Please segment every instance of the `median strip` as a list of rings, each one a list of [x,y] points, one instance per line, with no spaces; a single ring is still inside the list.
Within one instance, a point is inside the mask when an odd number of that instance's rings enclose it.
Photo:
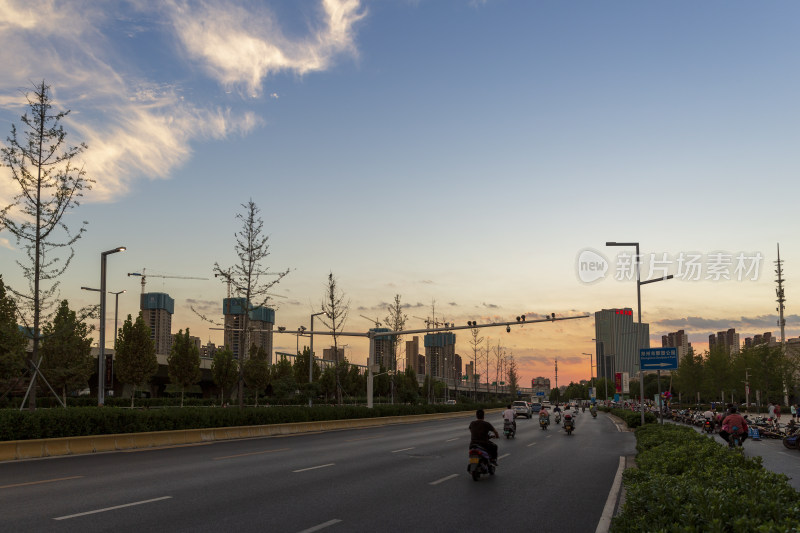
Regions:
[[[221,460],[225,459],[256,455],[285,451],[289,450],[291,448],[282,448],[280,449],[266,450],[255,452],[246,453],[234,455],[218,457],[211,459],[214,460]]]

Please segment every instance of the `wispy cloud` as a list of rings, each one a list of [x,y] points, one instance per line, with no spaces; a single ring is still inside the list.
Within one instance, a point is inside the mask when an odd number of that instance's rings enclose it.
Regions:
[[[5,248],[10,250],[14,250],[14,247],[13,247],[8,239],[0,237],[0,248]]]
[[[248,134],[265,123],[255,112],[212,104],[197,91],[184,92],[179,79],[149,79],[150,69],[136,67],[142,60],[130,46],[119,46],[118,39],[136,38],[144,29],[141,20],[148,21],[147,31],[165,43],[161,50],[162,60],[179,70],[199,64],[222,88],[244,89],[249,96],[260,95],[265,77],[279,71],[301,74],[328,69],[339,53],[357,54],[354,39],[354,25],[366,15],[359,0],[320,0],[317,18],[304,36],[286,36],[274,15],[256,3],[209,0],[199,2],[138,0],[117,1],[114,10],[97,9],[82,0],[0,0],[0,62],[4,70],[0,88],[0,109],[18,116],[25,103],[23,92],[32,90],[32,84],[43,79],[51,85],[56,106],[73,111],[66,124],[71,146],[84,141],[90,146],[78,162],[97,183],[86,200],[111,200],[126,193],[135,179],[164,179],[192,156],[192,142]],[[9,190],[10,180],[0,179],[0,200],[7,202],[15,191]]]
[[[301,75],[313,71],[325,70],[334,56],[342,52],[356,52],[353,40],[353,26],[365,15],[358,0],[322,0],[320,22],[305,39],[296,40],[287,36],[282,30],[279,22],[266,7],[251,3],[247,7],[226,2],[192,2],[177,0],[168,3],[167,12],[182,44],[191,58],[201,63],[208,73],[227,88],[245,86],[248,95],[257,96],[262,92],[262,82],[267,76],[282,71],[291,71]]]

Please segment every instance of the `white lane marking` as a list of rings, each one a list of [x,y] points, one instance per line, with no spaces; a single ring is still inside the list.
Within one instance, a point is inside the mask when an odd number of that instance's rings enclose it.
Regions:
[[[783,451],[777,453],[788,456],[796,457],[796,454],[789,454],[785,452],[781,452]]]
[[[445,481],[455,478],[459,476],[459,474],[453,474],[451,475],[429,483],[431,485],[437,485]]]
[[[392,451],[391,453],[397,453],[410,450],[415,449],[415,447],[408,447],[410,448],[406,448]]]
[[[529,447],[530,447],[536,444],[536,442],[534,442],[528,445],[526,446]]]
[[[118,509],[134,506],[155,502],[173,498],[170,495],[162,497],[136,502],[90,511],[59,517],[52,518],[55,520],[64,520],[88,515],[95,514]]]
[[[323,529],[341,522],[341,519],[333,519],[326,522],[301,531],[298,533],[312,533]]]
[[[459,440],[459,438],[451,438],[453,439],[449,439],[444,442],[451,442],[457,440]]]
[[[609,530],[611,521],[619,492],[622,479],[622,475],[625,469],[625,456],[620,456],[619,461],[619,465],[600,520],[596,529],[595,533],[607,533]]]
[[[499,460],[504,458],[510,456],[510,454],[506,454],[499,456],[497,459]]]
[[[328,464],[320,465],[292,471],[294,473],[304,472],[306,471],[318,469],[333,466],[336,464],[334,463],[330,463]]]

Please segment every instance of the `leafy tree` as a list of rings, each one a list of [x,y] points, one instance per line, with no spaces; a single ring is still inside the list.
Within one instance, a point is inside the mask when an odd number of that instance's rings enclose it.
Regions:
[[[19,377],[24,368],[25,352],[27,340],[17,325],[17,308],[15,302],[7,295],[1,274],[0,276],[0,381],[10,380]]]
[[[298,387],[305,391],[308,398],[314,398],[318,393],[320,388],[318,384],[321,373],[320,367],[316,361],[313,362],[312,371],[312,380],[309,384],[308,377],[309,361],[311,354],[309,346],[305,346],[302,351],[298,353],[293,366],[293,371],[296,383]]]
[[[271,272],[263,263],[269,255],[268,235],[263,235],[263,221],[259,215],[260,210],[251,199],[247,204],[241,204],[245,212],[235,217],[242,221],[242,228],[236,235],[235,249],[239,262],[224,271],[217,262],[214,266],[215,273],[229,283],[236,294],[245,299],[248,309],[265,306],[269,298],[269,291],[289,273],[288,269],[281,272]],[[247,338],[249,315],[245,309],[239,345],[241,347],[250,346]],[[239,366],[238,388],[239,392],[239,407],[243,407],[244,377],[244,364]],[[243,360],[245,356],[243,347],[238,356]],[[270,276],[270,281],[263,281],[266,276]]]
[[[404,373],[400,375],[400,379],[398,385],[398,395],[401,402],[413,404],[417,403],[419,396],[419,387],[416,373],[412,367],[407,367]]]
[[[471,337],[469,341],[473,351],[473,372],[476,376],[480,374],[479,367],[479,354],[480,350],[479,345],[483,342],[484,338],[479,336],[479,328],[473,327],[469,329]],[[477,400],[477,389],[478,381],[477,379],[473,379],[474,400]]]
[[[507,374],[507,379],[509,387],[509,391],[513,399],[517,397],[517,393],[519,386],[519,380],[516,362],[512,354],[509,359]],[[582,397],[584,398],[588,398],[588,394]],[[584,389],[587,387],[583,387]]]
[[[374,393],[378,396],[388,397],[393,391],[392,382],[385,366],[381,364],[378,373],[378,374],[374,379]]]
[[[675,387],[683,398],[684,394],[689,399],[696,400],[698,392],[702,392],[703,384],[704,362],[701,354],[695,354],[693,349],[690,348],[684,356],[679,361],[678,369],[674,372],[675,380]]]
[[[408,317],[402,310],[401,296],[396,294],[393,302],[387,309],[388,313],[384,320],[388,328],[392,331],[402,331],[405,327]],[[394,400],[394,392],[397,382],[396,375],[398,355],[398,351],[402,343],[403,335],[395,335],[391,340],[391,347],[392,355],[391,366],[388,370],[392,371],[389,376],[390,384],[390,392],[392,396],[392,403]]]
[[[130,313],[122,326],[117,342],[116,359],[116,374],[121,383],[132,385],[131,400],[131,407],[134,406],[135,391],[137,386],[142,386],[148,383],[158,370],[158,363],[154,344],[149,328],[145,323],[140,313],[134,323]]]
[[[28,291],[8,287],[9,291],[16,296],[24,324],[32,332],[33,348],[29,359],[32,368],[40,360],[41,324],[58,300],[58,278],[68,267],[74,254],[73,245],[82,235],[87,223],[83,222],[78,231],[73,234],[63,219],[68,210],[79,205],[84,190],[90,189],[93,180],[86,178],[84,169],[74,165],[73,160],[87,148],[85,144],[77,146],[65,146],[66,132],[60,122],[70,111],[53,112],[49,86],[44,81],[34,86],[33,94],[27,92],[28,110],[21,118],[23,129],[21,136],[13,124],[5,146],[0,149],[2,164],[10,169],[11,179],[19,190],[11,204],[0,210],[0,231],[9,231],[26,250],[28,263],[17,262],[28,282]],[[28,407],[33,411],[36,407],[36,372],[34,372]],[[66,258],[58,254],[65,249],[70,250]]]
[[[46,324],[43,330],[43,340],[41,351],[43,358],[41,367],[45,378],[55,389],[60,391],[65,405],[68,393],[85,388],[94,370],[94,360],[91,354],[91,347],[92,339],[89,335],[92,329],[85,323],[79,320],[75,312],[70,309],[67,300],[63,300],[60,305],[53,319],[52,323]]]
[[[171,383],[181,387],[181,407],[183,407],[185,389],[199,382],[201,378],[200,359],[199,351],[196,345],[190,338],[189,328],[187,328],[185,335],[181,329],[174,339],[170,354],[168,358],[168,373]]]
[[[255,390],[255,405],[258,406],[258,397],[259,391],[264,391],[270,383],[271,376],[268,355],[262,347],[258,347],[253,343],[250,348],[249,358],[244,362],[244,376],[247,387]]]
[[[337,389],[337,383],[335,367],[331,366],[327,366],[321,373],[319,383],[321,393],[325,395],[326,402],[329,397],[335,397]]]
[[[225,405],[225,390],[230,389],[237,383],[239,372],[239,367],[238,363],[229,347],[225,348],[216,352],[212,361],[211,368],[212,379],[217,386],[220,387],[220,402]]]
[[[297,388],[297,384],[295,380],[294,371],[291,363],[287,359],[283,358],[272,367],[272,383],[273,393],[277,398],[285,399],[293,395]]]
[[[341,405],[343,388],[341,371],[339,371],[339,366],[338,339],[339,334],[343,329],[349,310],[349,300],[345,300],[344,293],[337,287],[337,281],[332,272],[330,272],[328,278],[325,294],[321,305],[321,309],[324,314],[320,318],[323,324],[330,329],[332,335],[334,354],[337,370],[335,373],[337,389],[336,392],[337,400],[337,404]]]

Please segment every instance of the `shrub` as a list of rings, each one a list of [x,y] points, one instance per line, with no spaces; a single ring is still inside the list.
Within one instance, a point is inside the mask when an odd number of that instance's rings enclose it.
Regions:
[[[680,531],[726,532],[773,531],[795,531],[800,520],[800,507],[795,490],[789,485],[787,476],[762,469],[760,457],[748,458],[684,426],[653,424],[637,429],[637,468],[627,470],[623,478],[627,495],[621,513],[613,519],[611,529],[614,533],[649,531],[655,532]]]

